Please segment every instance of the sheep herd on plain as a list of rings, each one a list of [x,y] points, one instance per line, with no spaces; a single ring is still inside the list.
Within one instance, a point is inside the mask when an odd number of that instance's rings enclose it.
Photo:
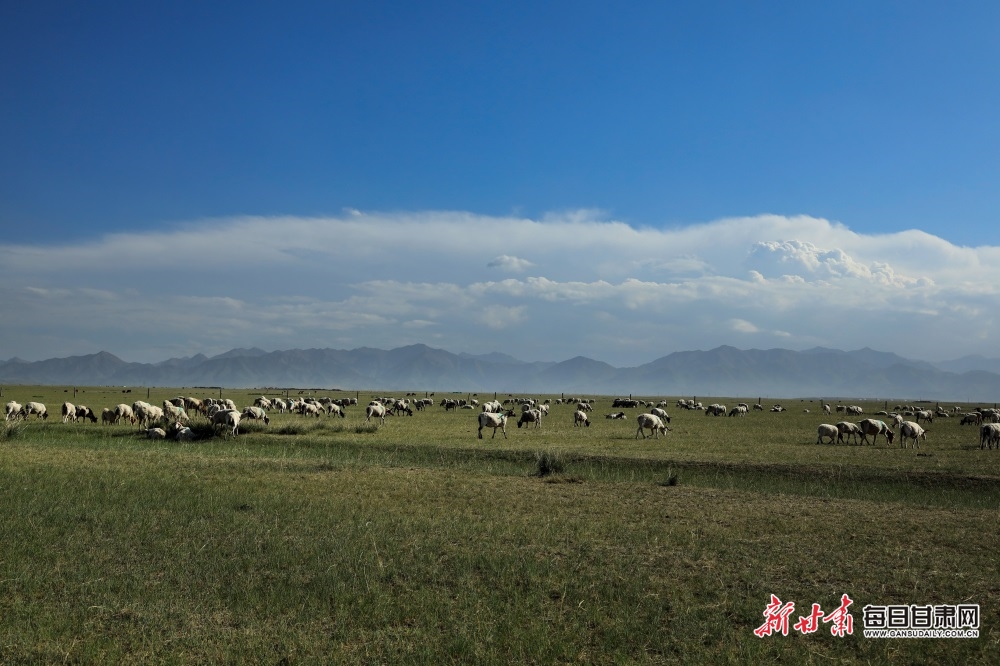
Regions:
[[[190,426],[192,414],[204,418],[215,434],[238,435],[241,422],[252,420],[270,424],[268,412],[293,413],[306,417],[346,417],[347,408],[358,405],[357,398],[257,398],[241,411],[231,399],[198,398],[179,396],[156,406],[141,400],[102,409],[99,420],[104,426],[126,423],[137,426],[148,438],[187,441],[198,438]],[[927,431],[922,424],[932,424],[934,419],[960,417],[960,425],[974,425],[980,428],[980,449],[1000,447],[1000,408],[981,408],[963,413],[959,408],[928,410],[909,405],[897,405],[892,412],[880,411],[875,414],[885,419],[865,418],[857,422],[822,423],[818,426],[816,444],[876,444],[881,436],[889,447],[898,436],[901,447],[920,447],[920,440],[927,440]],[[517,428],[540,428],[543,418],[548,418],[551,404],[566,404],[574,407],[573,427],[590,427],[595,400],[572,398],[545,400],[509,397],[502,402],[495,400],[480,403],[475,399],[443,398],[436,404],[445,410],[477,410],[478,438],[482,439],[484,429],[491,429],[493,439],[499,429],[505,439],[508,419],[516,419]],[[670,431],[666,399],[656,403],[635,399],[614,398],[611,409],[640,408],[649,410],[635,416],[637,426],[635,438],[657,437]],[[432,398],[409,398],[378,397],[365,406],[365,423],[374,421],[383,426],[387,416],[412,415],[435,405]],[[764,405],[740,403],[730,409],[726,405],[714,403],[708,405],[682,398],[673,405],[684,410],[701,411],[707,416],[745,417],[752,411],[765,411]],[[49,415],[44,403],[31,401],[22,405],[13,400],[6,403],[4,420],[47,419]],[[62,422],[98,422],[98,416],[90,407],[65,402],[60,409]],[[864,409],[857,405],[831,405],[823,403],[823,415],[838,413],[862,417]],[[628,415],[623,410],[604,415],[608,420],[628,420]],[[774,404],[767,411],[783,412],[786,408]]]

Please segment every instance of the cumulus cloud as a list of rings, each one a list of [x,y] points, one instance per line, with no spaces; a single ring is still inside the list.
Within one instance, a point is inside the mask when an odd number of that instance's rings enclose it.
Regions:
[[[6,313],[0,344],[8,357],[41,358],[107,349],[135,361],[253,346],[271,349],[374,346],[387,348],[417,342],[478,352],[502,351],[535,359],[561,360],[580,354],[622,365],[645,362],[675,350],[708,348],[723,344],[804,348],[818,345],[848,349],[868,346],[933,360],[973,353],[992,355],[997,343],[991,316],[1000,302],[1000,247],[960,248],[920,231],[870,236],[818,218],[769,216],[721,220],[671,229],[636,228],[586,210],[549,215],[540,220],[481,216],[463,212],[373,213],[352,210],[331,218],[242,218],[194,221],[151,233],[111,234],[88,243],[60,246],[0,243],[0,310]]]

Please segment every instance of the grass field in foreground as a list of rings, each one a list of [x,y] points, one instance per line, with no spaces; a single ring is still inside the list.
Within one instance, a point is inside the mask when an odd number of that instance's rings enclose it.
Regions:
[[[357,409],[342,420],[307,421],[287,414],[238,436],[184,444],[141,440],[130,427],[28,422],[0,441],[0,544],[0,662],[375,662],[468,663],[639,662],[825,663],[829,661],[994,663],[1000,639],[998,453],[972,447],[972,429],[937,421],[920,449],[815,445],[815,424],[824,420],[795,401],[789,412],[724,419],[670,409],[674,428],[665,440],[635,440],[634,421],[606,422],[610,399],[600,399],[592,428],[573,428],[570,407],[558,406],[538,431],[509,428],[508,439],[475,439],[474,414],[440,410],[389,419],[378,431],[363,426]],[[982,615],[980,639],[877,640],[860,637],[864,604],[979,603]],[[855,635],[834,639],[825,627],[815,634],[755,638],[770,593],[797,604],[793,621],[815,602],[832,611],[845,592],[854,600]],[[563,472],[536,477],[537,452],[550,453]],[[56,390],[28,387],[29,396]]]

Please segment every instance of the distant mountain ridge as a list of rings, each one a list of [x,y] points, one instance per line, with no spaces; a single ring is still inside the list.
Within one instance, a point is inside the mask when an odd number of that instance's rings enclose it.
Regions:
[[[353,350],[321,349],[297,349],[268,352],[257,348],[235,349],[209,358],[203,354],[151,363],[127,362],[107,352],[30,362],[15,357],[0,363],[0,383],[9,384],[152,386],[299,387],[433,391],[606,394],[781,397],[842,397],[1000,402],[1000,360],[971,356],[939,364],[913,360],[867,348],[848,352],[817,347],[803,352],[784,349],[742,350],[726,345],[711,350],[675,352],[639,366],[620,368],[582,356],[559,362],[526,362],[500,352],[477,355],[450,352],[418,344],[387,350],[361,347]]]

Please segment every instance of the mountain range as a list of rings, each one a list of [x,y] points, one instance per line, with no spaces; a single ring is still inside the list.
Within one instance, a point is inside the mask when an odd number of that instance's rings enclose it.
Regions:
[[[154,363],[127,362],[107,352],[30,362],[15,358],[0,363],[0,384],[151,386],[205,386],[233,388],[268,387],[360,390],[555,393],[618,395],[797,397],[840,397],[994,402],[1000,399],[1000,360],[974,356],[936,363],[907,359],[890,352],[862,349],[848,352],[820,347],[800,352],[785,349],[743,350],[725,345],[708,351],[686,351],[672,353],[640,366],[619,368],[581,355],[562,362],[526,362],[498,352],[483,355],[457,354],[420,344],[388,350],[361,348],[351,350],[321,349],[266,351],[257,348],[236,349],[211,357],[201,354]]]

